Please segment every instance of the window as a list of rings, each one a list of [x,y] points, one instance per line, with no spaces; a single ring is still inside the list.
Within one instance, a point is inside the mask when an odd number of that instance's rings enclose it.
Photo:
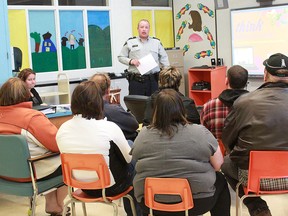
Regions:
[[[64,5],[77,6],[107,6],[106,0],[59,0],[59,5],[63,5],[64,7]]]
[[[52,5],[52,0],[8,0],[8,5]]]
[[[36,6],[31,9],[27,7],[23,7],[23,9],[19,9],[12,6],[8,7],[8,17],[10,36],[10,45],[20,50],[22,54],[22,65],[21,69],[31,67],[37,73],[100,68],[108,67],[112,67],[112,53],[111,44],[110,21],[110,12],[107,6],[95,10],[95,6],[86,8],[80,6],[73,10],[69,7],[56,6],[52,8],[44,6]]]
[[[170,2],[172,1],[166,0],[156,0],[158,1],[154,0],[132,0],[132,6],[150,6],[165,7],[169,7],[171,3]]]

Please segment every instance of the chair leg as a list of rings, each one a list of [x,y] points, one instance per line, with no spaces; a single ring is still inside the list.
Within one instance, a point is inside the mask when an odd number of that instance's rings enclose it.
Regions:
[[[36,200],[37,194],[35,193],[34,192],[33,197],[30,198],[30,202],[32,214],[32,216],[35,216],[36,214]]]
[[[122,207],[123,199],[124,198],[120,198],[118,203],[118,207]]]
[[[70,200],[69,200],[64,204],[63,208],[62,215],[66,215],[67,213],[67,206],[74,201]],[[73,214],[73,209],[71,210],[72,212],[72,216]]]
[[[137,216],[136,210],[133,198],[128,194],[124,196],[129,199],[132,212],[133,216]]]
[[[236,198],[235,196],[236,204],[236,216],[239,216],[239,204],[240,200],[239,195],[239,188],[241,184],[239,182],[236,186]]]
[[[153,216],[153,211],[150,207],[149,212],[149,216]]]
[[[114,216],[118,216],[118,206],[113,202],[111,202],[112,205],[114,209]]]
[[[243,201],[247,196],[243,195],[239,200],[239,216],[242,216],[242,213]]]
[[[84,216],[87,216],[87,212],[85,202],[82,202],[82,208]]]
[[[76,216],[76,212],[75,203],[74,200],[71,204],[72,210],[72,216]]]

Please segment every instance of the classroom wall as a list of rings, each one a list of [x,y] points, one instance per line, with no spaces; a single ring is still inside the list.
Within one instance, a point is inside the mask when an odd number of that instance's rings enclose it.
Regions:
[[[118,62],[117,56],[126,40],[132,35],[132,28],[136,28],[136,26],[131,28],[132,24],[131,1],[123,0],[110,0],[111,23],[112,29],[111,28],[112,52],[113,66],[109,72],[121,73],[128,67]],[[223,58],[226,66],[230,67],[232,59],[231,54],[231,46],[230,23],[230,9],[253,7],[260,6],[255,0],[229,0],[229,9],[216,10],[217,32],[217,43],[216,45],[218,53],[218,57]],[[40,83],[44,83],[48,80],[52,79],[56,80],[57,73],[45,73],[37,75],[37,81]],[[81,71],[81,78],[78,71],[69,73],[70,79],[80,79],[91,75],[91,71]],[[255,89],[263,82],[262,79],[256,79],[254,78],[249,80],[250,83],[248,87],[251,90]],[[192,59],[193,56],[185,59],[185,63],[184,67],[186,75],[185,77],[187,80],[187,71],[189,67],[193,66],[193,60],[195,63],[195,59]],[[174,1],[174,7],[179,9],[184,6],[182,1]],[[205,64],[209,65],[211,58],[206,58],[199,61],[199,64]],[[272,3],[275,5],[286,3],[286,0],[276,0]],[[99,71],[103,71],[103,69],[93,69],[92,73]],[[209,6],[214,9],[210,1],[209,2]],[[175,27],[175,31],[178,31],[179,26]],[[214,18],[210,20],[214,23]],[[8,63],[6,67],[10,67]],[[194,4],[194,1],[190,2]],[[184,1],[189,3],[189,1]],[[4,35],[9,35],[8,33]],[[3,59],[2,55],[1,59]]]

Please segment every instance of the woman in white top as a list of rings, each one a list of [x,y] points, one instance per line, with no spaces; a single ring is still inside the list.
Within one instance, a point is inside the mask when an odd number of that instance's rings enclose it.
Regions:
[[[57,143],[61,152],[65,153],[102,154],[104,157],[110,170],[111,182],[111,186],[106,189],[106,195],[109,196],[115,195],[120,193],[127,189],[132,183],[134,175],[134,165],[130,163],[132,158],[129,154],[131,149],[121,129],[114,123],[103,119],[103,102],[101,90],[95,82],[91,81],[87,81],[79,84],[75,89],[72,95],[71,108],[73,115],[74,115],[72,119],[64,123],[59,129],[56,137]],[[96,176],[80,173],[75,173],[76,178],[90,180],[97,177]],[[102,195],[101,190],[84,190],[84,192],[91,196],[98,197]],[[132,215],[129,202],[125,197],[124,201],[124,205],[127,215]],[[132,190],[130,195],[134,196]]]

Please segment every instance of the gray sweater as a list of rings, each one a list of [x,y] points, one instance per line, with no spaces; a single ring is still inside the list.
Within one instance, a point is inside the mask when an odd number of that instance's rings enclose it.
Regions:
[[[146,177],[172,177],[187,178],[190,184],[194,198],[206,198],[214,195],[215,189],[214,185],[216,178],[215,171],[210,162],[210,156],[214,155],[218,146],[218,142],[210,132],[203,125],[190,124],[185,126],[179,125],[178,127],[178,131],[171,140],[166,136],[161,136],[158,130],[143,128],[138,135],[134,143],[132,150],[132,157],[136,162],[136,175],[133,182],[135,196],[138,202],[140,202],[144,194],[144,182]]]

